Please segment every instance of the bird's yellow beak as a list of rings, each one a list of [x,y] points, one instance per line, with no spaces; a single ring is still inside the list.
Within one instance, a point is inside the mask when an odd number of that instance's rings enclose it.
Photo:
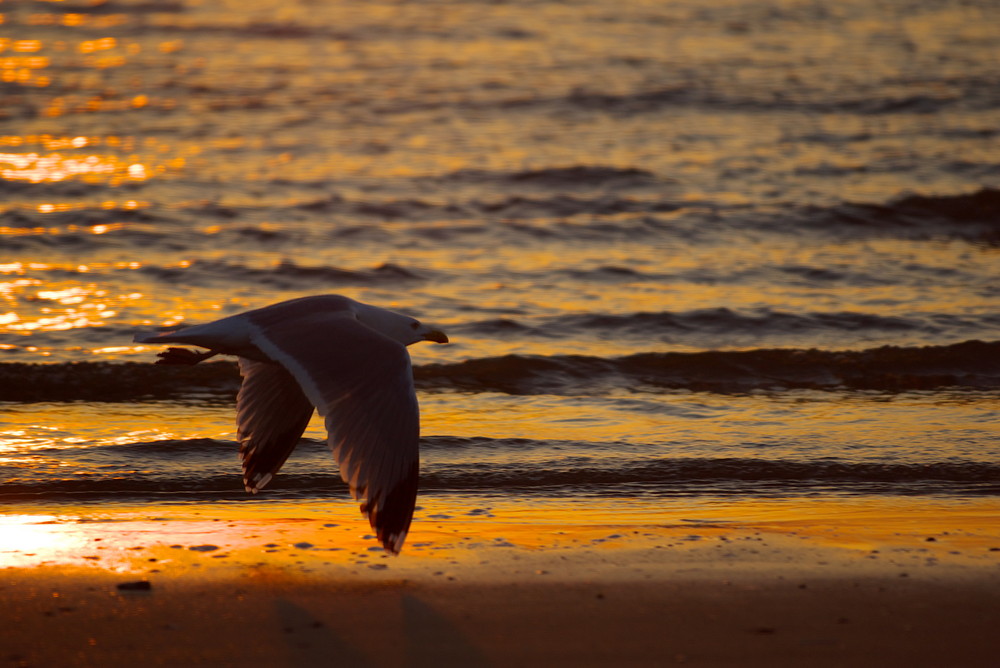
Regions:
[[[424,340],[430,341],[443,344],[450,342],[447,336],[442,330],[431,330],[424,335]]]

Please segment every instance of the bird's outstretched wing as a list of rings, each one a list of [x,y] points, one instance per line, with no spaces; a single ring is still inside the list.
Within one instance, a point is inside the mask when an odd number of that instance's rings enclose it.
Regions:
[[[354,498],[363,500],[362,509],[385,548],[396,554],[401,548],[413,515],[418,483],[419,412],[413,384],[411,364],[405,346],[358,322],[350,311],[318,313],[310,309],[290,318],[289,313],[271,314],[263,309],[251,314],[251,341],[270,358],[278,362],[295,378],[305,395],[326,419],[329,445]]]
[[[280,364],[260,362],[240,357],[239,366],[243,380],[237,399],[237,433],[243,465],[243,480],[247,492],[256,493],[266,485],[282,466],[299,441],[314,411],[313,405],[303,393],[296,379]]]

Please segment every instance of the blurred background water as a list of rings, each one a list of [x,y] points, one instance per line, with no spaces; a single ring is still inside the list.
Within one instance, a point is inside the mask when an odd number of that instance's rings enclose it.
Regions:
[[[411,348],[424,419],[423,490],[430,495],[528,495],[551,502],[576,496],[717,498],[848,494],[978,496],[997,493],[1000,476],[1000,49],[1000,6],[993,2],[752,0],[344,2],[333,0],[14,0],[0,9],[0,498],[35,501],[241,497],[231,404],[239,379],[232,363],[175,370],[149,367],[156,350],[130,343],[133,331],[204,321],[300,295],[333,292],[405,312],[445,328],[453,344]],[[345,495],[316,420],[270,494],[316,499]]]

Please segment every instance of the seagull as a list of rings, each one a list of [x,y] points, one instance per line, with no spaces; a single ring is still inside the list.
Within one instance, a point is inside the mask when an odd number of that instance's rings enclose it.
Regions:
[[[419,461],[419,413],[407,345],[422,341],[448,343],[447,335],[410,317],[338,295],[318,295],[289,300],[206,323],[166,332],[135,334],[134,342],[155,344],[182,343],[206,348],[207,353],[172,347],[158,354],[157,364],[193,365],[219,354],[237,355],[242,382],[237,398],[237,433],[246,491],[256,494],[270,482],[296,446],[315,409],[324,417],[330,448],[353,498],[362,501],[361,508],[387,552],[398,554],[408,532],[416,502]]]

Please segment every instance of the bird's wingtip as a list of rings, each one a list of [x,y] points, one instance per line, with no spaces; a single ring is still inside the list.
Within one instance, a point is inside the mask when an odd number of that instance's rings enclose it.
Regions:
[[[250,478],[244,476],[243,480],[245,489],[248,493],[257,494],[268,484],[273,477],[273,475],[269,473],[257,474]]]
[[[401,552],[407,533],[403,532],[401,533],[394,533],[386,535],[380,535],[379,538],[386,552],[398,556]]]

